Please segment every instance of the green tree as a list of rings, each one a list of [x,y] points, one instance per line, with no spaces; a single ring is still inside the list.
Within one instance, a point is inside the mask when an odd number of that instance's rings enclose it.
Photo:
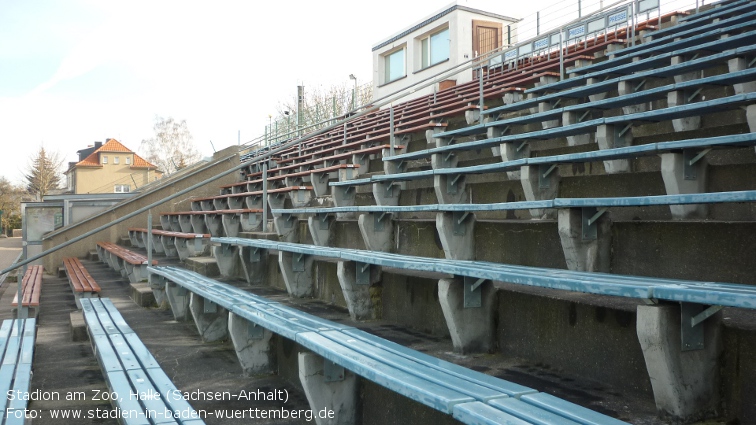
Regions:
[[[24,176],[27,182],[27,192],[33,196],[37,201],[41,201],[44,196],[54,189],[58,189],[61,179],[61,174],[60,169],[64,161],[58,153],[50,153],[46,151],[44,147],[40,147],[38,153],[33,157],[29,166],[28,173]]]
[[[14,185],[4,177],[0,177],[0,209],[3,213],[0,222],[0,227],[2,231],[7,233],[10,229],[19,228],[21,219],[20,212],[20,204],[23,199],[24,192],[24,188]]]
[[[188,128],[186,120],[176,121],[171,117],[165,118],[156,116],[154,127],[155,137],[141,141],[140,149],[144,154],[146,160],[157,166],[160,171],[167,173],[172,173],[186,166],[193,164],[201,159],[201,155],[193,142],[193,138]]]

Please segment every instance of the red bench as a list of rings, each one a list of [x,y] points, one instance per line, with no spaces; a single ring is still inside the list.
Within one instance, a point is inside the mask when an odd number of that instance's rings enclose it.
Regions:
[[[81,303],[80,298],[90,298],[94,295],[98,295],[101,289],[95,280],[82,264],[78,258],[72,257],[68,257],[63,260],[68,280],[74,294],[76,304],[78,309],[81,309]]]
[[[39,303],[41,292],[43,270],[43,266],[39,265],[35,265],[28,268],[22,279],[22,307],[28,307],[28,317],[36,317],[39,307]],[[13,310],[17,312],[18,302],[18,293],[17,291],[12,302]]]

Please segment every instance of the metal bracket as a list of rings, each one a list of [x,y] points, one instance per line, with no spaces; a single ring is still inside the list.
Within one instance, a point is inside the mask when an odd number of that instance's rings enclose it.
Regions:
[[[250,322],[248,322],[248,338],[251,339],[256,340],[260,340],[264,338],[264,328],[254,323]]]
[[[324,382],[334,382],[343,381],[345,377],[345,371],[343,367],[334,363],[327,359],[324,359],[324,365],[323,369],[324,373]]]
[[[542,176],[544,179],[548,177],[549,174],[555,170],[558,166],[558,164],[552,164],[543,174]]]
[[[356,193],[356,188],[353,186],[346,186],[344,189],[342,199],[345,200],[350,200],[354,198],[354,193]]]
[[[394,191],[394,186],[398,184],[398,183],[391,181],[387,181],[385,185],[385,196],[389,198],[394,196],[393,195]]]
[[[457,187],[458,189],[457,182],[458,182],[460,178],[464,177],[464,175],[462,174],[457,174],[455,175],[449,175],[447,178],[447,194],[457,194]]]
[[[305,270],[305,254],[301,253],[293,253],[292,256],[292,271],[297,272],[304,272]]]
[[[756,65],[756,57],[753,58],[753,59],[748,62],[747,67],[748,68],[752,67],[755,63]]]
[[[443,165],[447,168],[451,162],[451,158],[455,156],[456,154],[457,153],[451,151],[442,156]]]
[[[592,110],[588,109],[578,118],[578,122],[583,122],[583,121],[587,115],[588,116],[591,112],[591,111]]]
[[[644,86],[646,85],[647,79],[643,79],[634,87],[633,92],[634,93],[636,92]]]
[[[686,103],[689,103],[696,97],[700,94],[702,90],[701,88],[698,88],[687,98]]]
[[[516,152],[521,152],[523,148],[527,145],[528,142],[527,141],[523,141],[516,149]]]
[[[704,348],[704,330],[703,326],[697,326],[693,324],[693,318],[703,314],[705,310],[705,306],[700,304],[685,303],[681,303],[681,351],[687,351],[696,350]]]
[[[552,109],[556,109],[561,103],[562,102],[562,98],[558,98],[552,105]]]
[[[207,314],[210,313],[217,313],[217,304],[208,299],[204,299],[203,306],[203,313]]]
[[[294,226],[293,222],[298,219],[293,215],[295,214],[287,213],[283,213],[281,218],[284,218],[284,228],[289,229],[293,227]]]
[[[250,248],[249,261],[252,263],[261,261],[261,254],[262,248],[252,247]]]
[[[617,136],[624,141],[624,137],[627,132],[632,129],[632,123],[628,123],[624,128],[617,133]],[[627,144],[622,144],[625,145]]]
[[[685,180],[697,180],[697,172],[695,166],[695,164],[707,154],[712,149],[708,148],[698,152],[691,149],[683,149],[683,172]]]
[[[482,307],[482,291],[480,287],[487,279],[477,278],[465,276],[463,279],[464,291],[464,297],[463,304],[464,308],[478,308]]]
[[[542,164],[538,166],[539,178],[539,189],[546,189],[550,187],[550,182],[548,178],[548,174],[553,170],[551,168],[555,167],[556,165]]]
[[[328,230],[330,226],[327,213],[317,213],[316,212],[315,217],[319,222],[319,229],[322,230]]]
[[[355,262],[355,268],[356,272],[355,281],[357,285],[370,285],[370,264],[365,263]]]
[[[595,207],[585,207],[581,209],[582,215],[582,240],[593,240],[597,239],[597,228],[596,223],[601,216],[609,209],[607,208],[598,209]]]
[[[378,232],[382,232],[383,231],[385,227],[384,220],[389,213],[385,212],[381,212],[379,213],[372,213],[374,220],[374,231]]]
[[[473,214],[468,211],[452,211],[453,225],[453,234],[459,236],[464,236],[466,233],[466,228],[463,223]]]

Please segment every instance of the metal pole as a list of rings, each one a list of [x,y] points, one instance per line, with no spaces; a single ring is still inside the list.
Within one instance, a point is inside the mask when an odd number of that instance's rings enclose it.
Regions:
[[[394,112],[393,105],[391,105],[389,110],[390,114],[390,156],[394,157],[395,151],[394,128]]]
[[[559,76],[560,82],[563,78],[564,72],[564,36],[564,28],[560,28],[560,44],[559,42],[560,50],[559,48],[560,54],[560,78]]]
[[[153,226],[153,219],[151,210],[149,210],[147,217],[147,242],[146,246],[147,252],[147,260],[148,266],[152,266],[153,257],[152,256],[153,248],[152,250],[153,240],[153,236],[152,232]],[[151,277],[151,273],[148,273],[148,284],[152,283]]]
[[[632,26],[631,31],[632,29],[631,41],[631,45],[635,47],[635,30],[637,20],[636,17],[636,11],[635,2],[634,0],[631,4],[632,12]]]
[[[482,64],[479,68],[479,105],[480,117],[482,120],[484,108],[484,99],[483,76],[483,68]]]
[[[582,9],[581,0],[577,0],[578,2],[578,17],[581,18],[582,16]]]
[[[27,308],[23,304],[23,299],[22,284],[26,274],[27,268],[24,264],[21,270],[21,272],[17,277],[17,303],[18,301],[17,310],[17,316],[19,319],[23,319],[27,318],[28,314]],[[26,251],[26,247],[24,247],[24,251]],[[24,257],[27,255],[24,253]]]
[[[347,143],[347,123],[345,122],[343,126],[343,140],[342,145],[348,144]]]
[[[540,11],[537,11],[536,17],[537,31],[537,35],[540,35]]]
[[[263,191],[262,224],[262,232],[267,232],[267,211],[268,207],[267,194],[268,190],[267,173],[268,167],[267,160],[263,162],[262,178],[263,182]]]

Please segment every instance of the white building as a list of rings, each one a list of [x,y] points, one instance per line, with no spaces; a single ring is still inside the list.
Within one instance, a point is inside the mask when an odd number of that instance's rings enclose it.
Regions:
[[[378,99],[424,80],[443,71],[451,69],[464,62],[502,46],[516,43],[514,36],[517,19],[496,14],[461,5],[455,2],[395,35],[373,46],[373,98]],[[439,89],[443,89],[447,85],[460,84],[471,81],[473,77],[473,70],[467,70],[449,78]],[[434,92],[431,86],[415,93],[410,97],[416,97]]]

